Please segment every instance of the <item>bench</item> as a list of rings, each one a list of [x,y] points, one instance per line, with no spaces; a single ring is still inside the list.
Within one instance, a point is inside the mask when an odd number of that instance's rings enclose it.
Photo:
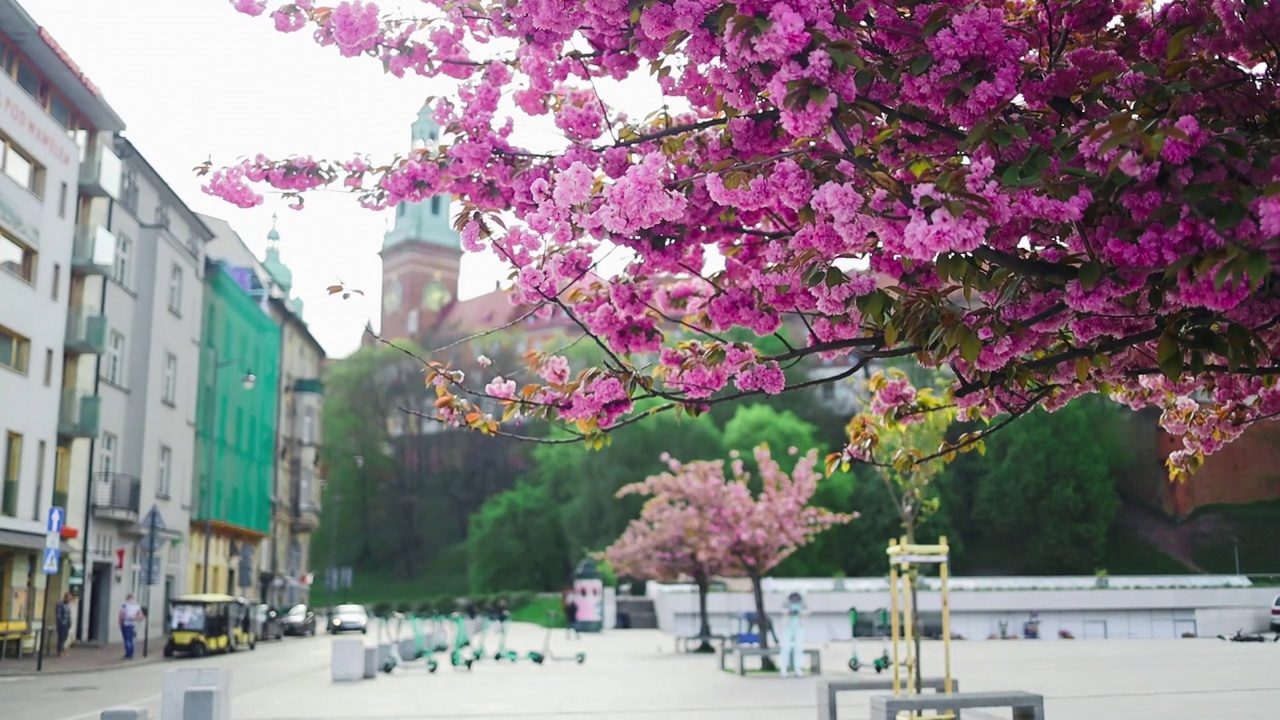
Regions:
[[[692,652],[694,648],[699,647],[702,641],[718,641],[720,650],[723,651],[726,643],[730,638],[729,636],[717,634],[709,634],[711,635],[676,636],[675,641],[676,652]]]
[[[7,656],[9,644],[16,641],[17,645],[17,656],[20,660],[23,656],[23,645],[25,640],[34,636],[28,622],[24,620],[13,620],[0,623],[0,660]]]
[[[971,708],[986,708],[1005,707],[1012,708],[1014,720],[1045,720],[1043,696],[1020,691],[1000,692],[991,692],[917,695],[904,697],[890,696],[876,696],[871,699],[871,720],[895,720],[899,712],[927,710],[959,710]]]
[[[893,690],[893,680],[892,676],[882,676],[881,675],[843,679],[822,679],[817,684],[818,720],[837,720],[837,693],[844,692],[882,690]],[[940,677],[921,678],[920,686],[941,693],[945,687],[945,679]],[[959,690],[959,681],[952,678],[952,692]],[[906,678],[902,678],[902,684],[906,684]]]
[[[720,670],[725,671],[727,655],[731,652],[738,652],[738,674],[746,676],[745,660],[746,656],[754,656],[763,658],[767,656],[778,656],[781,648],[775,647],[766,648],[738,646],[734,647],[722,646],[720,657]],[[811,673],[817,675],[821,673],[821,663],[820,650],[807,648],[802,651],[808,657]]]

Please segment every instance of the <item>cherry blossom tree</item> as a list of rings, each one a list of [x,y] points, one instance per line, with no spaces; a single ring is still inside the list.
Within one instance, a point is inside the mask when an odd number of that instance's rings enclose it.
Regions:
[[[707,605],[710,580],[727,566],[723,545],[716,542],[712,518],[722,499],[723,478],[709,473],[688,472],[680,474],[665,473],[625,486],[617,495],[652,495],[643,508],[640,517],[632,521],[620,537],[602,554],[618,574],[666,582],[692,579],[698,589],[700,626],[698,637],[703,638],[697,652],[714,652],[707,640],[711,634]]]
[[[1274,274],[1280,243],[1280,3],[1264,0],[849,0],[425,0],[417,17],[383,15],[372,2],[299,0],[273,8],[270,17],[285,34],[308,28],[317,44],[399,76],[448,79],[454,90],[433,111],[451,142],[389,158],[250,158],[222,168],[206,163],[207,191],[246,208],[279,191],[300,206],[305,193],[328,187],[344,188],[373,210],[446,192],[460,199],[459,227],[467,250],[491,249],[512,264],[515,301],[564,312],[606,353],[599,367],[572,368],[559,356],[530,356],[541,381],[471,387],[444,362],[431,365],[438,421],[504,434],[503,417],[543,416],[571,427],[590,445],[612,427],[638,420],[637,399],[661,398],[663,407],[692,412],[737,396],[793,390],[782,370],[805,357],[850,357],[846,378],[877,358],[908,357],[955,373],[946,400],[966,419],[1020,416],[1037,405],[1052,410],[1085,393],[1106,393],[1130,405],[1160,407],[1164,428],[1183,440],[1168,462],[1172,476],[1182,476],[1254,422],[1280,414],[1280,289]],[[656,88],[662,96],[647,115],[634,118],[604,103],[600,89],[621,83]],[[554,149],[521,147],[510,139],[517,123],[548,115],[564,138]],[[737,327],[770,336],[785,325],[804,328],[804,340],[772,354],[727,336]],[[594,260],[607,248],[624,248],[632,258],[624,273],[598,278]],[[854,436],[840,462],[865,461],[866,436]],[[475,409],[486,394],[507,403],[502,418]],[[266,14],[266,0],[231,0],[243,14]]]
[[[852,521],[857,514],[841,514],[809,505],[821,476],[816,449],[799,458],[790,474],[783,470],[764,444],[753,450],[761,481],[760,493],[752,494],[742,458],[735,456],[730,463],[730,476],[725,475],[725,461],[702,461],[683,463],[667,456],[669,471],[623,489],[622,494],[640,493],[652,496],[645,509],[667,506],[658,512],[679,514],[694,530],[701,557],[714,562],[722,573],[749,578],[759,625],[761,647],[768,647],[769,618],[765,612],[762,582],[765,575],[798,549],[831,526]],[[632,553],[623,543],[623,560]],[[702,604],[703,622],[706,627],[705,603]]]

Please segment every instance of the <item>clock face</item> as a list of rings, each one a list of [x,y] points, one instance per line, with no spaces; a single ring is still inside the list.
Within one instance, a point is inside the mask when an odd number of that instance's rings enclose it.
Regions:
[[[403,286],[399,279],[393,281],[387,289],[384,296],[384,306],[388,312],[394,312],[399,309],[403,299]]]
[[[446,305],[447,305],[451,298],[451,294],[444,284],[438,280],[433,280],[425,286],[423,292],[422,307],[432,312],[438,311]]]

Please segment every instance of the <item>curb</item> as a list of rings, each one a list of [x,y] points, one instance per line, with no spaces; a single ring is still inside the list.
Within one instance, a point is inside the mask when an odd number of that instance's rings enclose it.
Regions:
[[[51,668],[47,666],[42,672],[34,670],[15,672],[6,672],[0,666],[0,679],[18,677],[37,677],[55,675],[72,675],[105,671],[109,671],[157,663],[161,658],[157,656],[144,658],[140,656],[130,662],[122,660],[98,666],[74,668]]]

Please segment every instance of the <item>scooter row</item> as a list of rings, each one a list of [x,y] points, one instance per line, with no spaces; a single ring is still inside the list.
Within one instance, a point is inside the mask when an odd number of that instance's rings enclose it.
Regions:
[[[548,627],[541,651],[528,651],[522,658],[520,653],[507,647],[508,621],[484,617],[474,643],[467,626],[468,617],[460,613],[422,617],[397,613],[390,618],[384,619],[379,628],[379,643],[383,642],[384,632],[391,647],[390,655],[380,668],[387,674],[400,667],[421,659],[428,673],[435,673],[441,664],[434,655],[447,652],[450,665],[456,669],[470,670],[475,663],[488,659],[514,663],[523,659],[541,665],[547,662],[564,662],[585,663],[586,655],[581,652],[568,656],[555,655],[551,647],[552,628]],[[406,658],[402,646],[403,627],[407,623],[412,633],[412,652]],[[495,626],[499,642],[498,648],[490,655],[485,649],[486,641]],[[451,625],[452,633],[447,632]]]

